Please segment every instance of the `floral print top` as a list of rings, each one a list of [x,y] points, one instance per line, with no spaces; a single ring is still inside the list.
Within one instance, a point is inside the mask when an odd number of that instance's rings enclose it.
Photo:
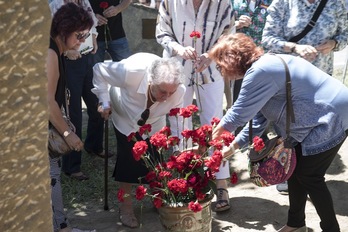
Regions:
[[[269,6],[267,19],[263,33],[262,43],[264,47],[271,50],[276,53],[284,53],[283,47],[288,40],[301,32],[311,19],[320,2],[317,0],[312,4],[305,0],[273,0],[272,4]],[[315,27],[297,43],[302,44],[310,45],[314,47],[332,39],[336,40],[338,43],[335,49],[326,55],[319,53],[317,57],[312,63],[319,68],[331,75],[333,71],[333,60],[334,56],[333,51],[338,51],[343,49],[346,47],[348,39],[348,30],[347,13],[345,7],[344,0],[328,0],[316,23]]]
[[[240,29],[237,30],[237,32],[241,32],[253,38],[254,42],[259,46],[261,45],[262,34],[263,30],[266,20],[267,14],[268,16],[267,9],[270,4],[271,4],[272,0],[256,0],[255,7],[254,11],[253,11],[249,8],[249,4],[251,0],[231,0],[234,11],[235,20],[237,21],[241,15],[245,15],[249,16],[252,20],[252,24],[248,27],[244,27]]]

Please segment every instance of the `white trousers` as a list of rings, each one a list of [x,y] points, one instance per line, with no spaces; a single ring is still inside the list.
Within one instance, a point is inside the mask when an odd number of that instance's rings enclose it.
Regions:
[[[213,117],[222,118],[223,114],[223,105],[224,87],[224,83],[223,79],[207,84],[202,85],[202,87],[194,85],[195,86],[187,86],[186,89],[186,94],[185,92],[183,107],[193,104],[193,98],[195,94],[197,105],[199,109],[200,115],[200,121],[201,125],[210,124]],[[191,130],[193,129],[192,122],[192,118],[188,118],[184,119],[184,123],[182,117],[169,117],[169,120],[171,127],[172,134],[175,136],[180,135],[183,128]],[[216,179],[225,179],[230,177],[229,164],[227,161],[224,165],[222,164],[218,173],[216,173]],[[179,149],[183,149],[182,145]]]

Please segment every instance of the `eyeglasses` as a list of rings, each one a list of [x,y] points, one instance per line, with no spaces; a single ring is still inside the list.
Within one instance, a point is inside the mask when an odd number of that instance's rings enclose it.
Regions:
[[[84,34],[80,33],[76,33],[76,36],[77,40],[81,41],[82,40],[87,39],[90,35],[90,33],[89,32]]]
[[[216,65],[216,69],[221,73],[221,66],[220,65]]]
[[[146,109],[142,112],[141,117],[137,122],[138,126],[142,126],[145,125],[145,124],[149,117],[150,111],[148,107],[147,109]]]

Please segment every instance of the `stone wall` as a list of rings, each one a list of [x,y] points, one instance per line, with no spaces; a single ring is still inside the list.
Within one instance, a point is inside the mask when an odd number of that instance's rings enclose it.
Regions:
[[[141,4],[133,3],[122,13],[123,17],[123,23],[126,34],[132,53],[143,52],[147,52],[156,54],[162,57],[163,48],[156,42],[155,35],[155,30],[156,22],[158,11],[157,9],[151,8]]]
[[[0,127],[0,181],[1,185],[0,196],[0,231],[17,231],[52,231],[50,197],[50,190],[49,167],[47,149],[47,123],[48,117],[47,112],[45,62],[49,39],[50,16],[47,1],[37,0],[8,1],[0,0]]]

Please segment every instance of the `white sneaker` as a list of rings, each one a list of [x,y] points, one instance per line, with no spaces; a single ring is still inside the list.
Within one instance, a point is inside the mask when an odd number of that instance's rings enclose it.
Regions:
[[[288,193],[288,185],[286,180],[285,182],[284,182],[280,184],[276,185],[276,188],[279,192],[284,193]]]

